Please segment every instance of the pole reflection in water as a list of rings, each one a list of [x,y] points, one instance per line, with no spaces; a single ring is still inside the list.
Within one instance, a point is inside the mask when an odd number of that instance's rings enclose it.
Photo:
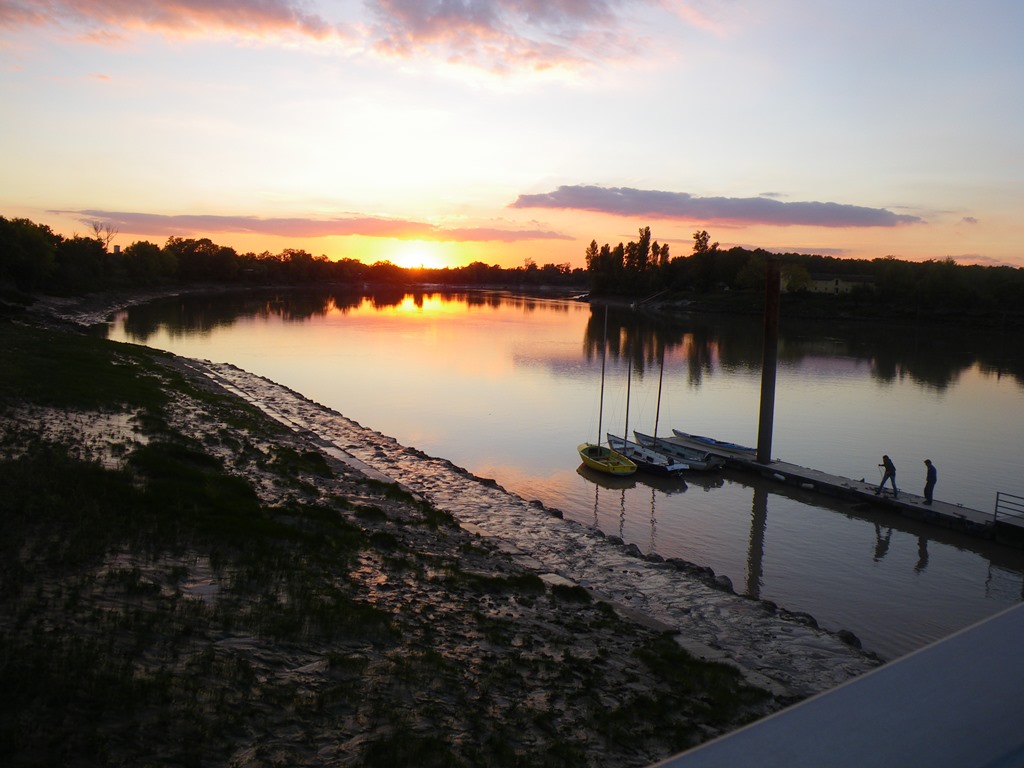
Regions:
[[[649,543],[649,551],[653,552],[657,552],[656,525],[656,491],[652,486],[651,491],[651,515],[650,519],[651,527],[651,533]]]
[[[760,597],[762,581],[764,550],[764,539],[767,526],[768,504],[768,495],[767,490],[760,488],[754,488],[751,518],[751,525],[747,563],[747,584],[746,593],[751,597],[756,598]]]
[[[657,553],[657,507],[659,498],[663,500],[687,490],[688,485],[682,476],[664,476],[641,473],[623,478],[593,471],[582,463],[576,468],[577,475],[594,486],[593,505],[590,523],[594,528],[607,532],[607,526],[601,524],[607,517],[601,506],[601,489],[619,491],[615,522],[616,535],[626,542],[636,538],[633,505],[629,492],[641,489],[649,489],[650,495],[646,522],[648,527],[646,552]]]

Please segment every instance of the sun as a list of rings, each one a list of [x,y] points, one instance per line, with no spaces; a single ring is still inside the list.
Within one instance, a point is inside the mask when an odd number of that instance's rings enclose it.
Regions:
[[[390,261],[398,266],[411,269],[421,268],[442,268],[449,265],[444,250],[443,244],[435,242],[419,240],[399,242]]]

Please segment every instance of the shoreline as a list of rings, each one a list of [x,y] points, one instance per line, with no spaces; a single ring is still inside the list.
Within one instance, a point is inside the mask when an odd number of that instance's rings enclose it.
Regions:
[[[463,527],[500,542],[500,546],[533,571],[580,586],[639,621],[676,633],[678,643],[699,659],[730,663],[743,673],[748,682],[784,698],[803,698],[829,689],[884,663],[876,654],[861,649],[853,633],[820,629],[812,615],[780,608],[772,602],[737,595],[726,577],[716,577],[712,570],[681,560],[643,554],[638,547],[563,517],[560,511],[510,493],[493,480],[479,477],[443,458],[430,456],[349,419],[291,389],[228,364],[187,361],[218,383],[321,448],[345,454],[453,515]],[[502,510],[501,519],[492,514],[495,507]]]
[[[757,716],[763,716],[877,668],[882,659],[857,647],[854,637],[819,629],[812,617],[734,594],[728,581],[687,562],[643,555],[637,547],[562,517],[560,512],[506,491],[496,483],[361,425],[281,385],[238,368],[152,351],[152,357],[193,383],[237,403],[230,408],[254,408],[277,424],[273,433],[232,428],[233,437],[224,437],[227,427],[199,401],[177,401],[173,422],[178,430],[213,449],[272,506],[308,499],[365,523],[364,511],[384,509],[386,527],[372,535],[387,546],[346,577],[374,603],[385,606],[406,637],[392,662],[378,650],[362,649],[358,655],[384,671],[360,676],[359,685],[391,687],[396,659],[445,659],[448,687],[413,694],[445,712],[446,724],[427,727],[422,708],[383,693],[395,717],[450,737],[513,740],[527,754],[584,734],[585,765],[648,765],[681,749],[657,728],[676,728],[680,716],[703,734],[700,742],[725,732],[691,711],[706,695],[674,691],[669,678],[638,667],[637,654],[661,637],[711,669],[723,664],[740,672],[745,683],[769,693]],[[269,680],[297,688],[297,698],[323,700],[337,648],[268,646],[264,638],[208,632],[211,642],[203,653],[242,657]],[[354,764],[350,758],[374,738],[386,737],[387,727],[345,721],[345,746],[323,746],[341,737],[325,726],[307,738],[322,746],[310,756],[290,738],[257,730],[228,742],[240,765],[261,765],[252,750],[273,744],[295,764]],[[161,565],[127,552],[121,559],[165,591],[212,605],[226,587],[200,556]],[[292,486],[284,486],[243,456],[254,454],[320,455],[331,472],[301,472]],[[82,327],[125,306],[158,297],[150,295],[85,306],[61,301],[32,313]],[[597,710],[644,712],[646,697],[682,697],[663,715],[645,714],[629,728],[630,738],[610,745]],[[387,564],[395,536],[430,564],[443,552],[450,575],[415,579]],[[472,580],[503,574],[545,586],[541,597],[534,593],[479,596],[474,588],[453,587],[453,573]],[[92,438],[107,441],[118,428],[124,442],[135,441],[131,426],[76,414],[75,440],[99,426]],[[60,432],[69,429],[67,414],[30,410],[20,426]],[[434,532],[409,523],[423,508],[452,519],[458,527]],[[522,681],[503,680],[503,695],[491,691],[490,669],[523,668]],[[485,618],[514,639],[507,645],[467,628]],[[186,583],[168,584],[165,569],[190,571]],[[395,482],[409,500],[370,500],[383,493],[389,499]],[[480,716],[478,702],[499,696]],[[545,725],[552,716],[561,724],[554,731]],[[611,611],[618,623],[596,618]],[[549,654],[563,659],[551,668]],[[601,704],[581,704],[595,695]],[[538,720],[523,722],[524,710]],[[571,668],[574,683],[562,677]]]
[[[488,478],[479,478],[443,458],[431,456],[363,426],[285,386],[230,365],[178,358],[229,392],[309,439],[320,449],[363,472],[378,473],[423,496],[484,536],[493,536],[535,568],[548,568],[554,576],[580,585],[642,619],[676,632],[681,644],[700,659],[730,662],[753,684],[768,688],[778,696],[800,698],[826,690],[885,663],[877,654],[861,649],[859,641],[851,631],[820,629],[813,616],[736,594],[727,578],[684,560],[645,556],[635,545],[624,545],[619,539],[563,518],[561,511],[518,497]],[[113,313],[133,305],[186,293],[218,293],[217,287],[201,287],[194,290],[100,295],[50,302],[39,307],[43,314],[83,327],[105,322]],[[516,541],[517,532],[537,527],[550,533],[555,520],[560,534],[587,553],[593,564],[590,570],[572,566],[575,555],[566,557],[542,537]],[[500,502],[488,497],[475,506],[462,504],[459,498],[472,497],[475,484],[519,511],[520,520],[498,532],[486,511]],[[440,492],[438,482],[421,479],[425,471],[467,481],[471,487],[454,494]],[[641,587],[617,584],[601,575],[601,570],[631,573],[639,568]],[[808,658],[796,659],[794,649],[802,649]],[[731,620],[719,621],[719,617],[732,614]],[[546,558],[537,558],[538,551],[546,551]]]

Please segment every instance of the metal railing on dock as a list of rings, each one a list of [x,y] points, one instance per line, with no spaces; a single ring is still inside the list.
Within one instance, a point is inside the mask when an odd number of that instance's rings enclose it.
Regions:
[[[1024,497],[997,491],[993,521],[996,522],[1001,522],[1020,526],[1024,526]]]

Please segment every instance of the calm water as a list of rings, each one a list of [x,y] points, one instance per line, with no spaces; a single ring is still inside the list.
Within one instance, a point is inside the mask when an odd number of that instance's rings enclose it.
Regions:
[[[606,480],[582,470],[574,447],[604,431],[624,432],[629,378],[628,428],[668,435],[672,427],[755,446],[760,399],[761,319],[688,318],[669,321],[623,308],[609,312],[603,415],[599,408],[604,311],[583,303],[492,294],[398,293],[392,295],[182,298],[133,309],[114,318],[108,336],[202,359],[227,362],[277,381],[409,446],[444,457],[521,495],[666,557],[681,557],[729,576],[738,591],[812,614],[827,628],[852,630],[871,649],[891,659],[1019,602],[1024,594],[1024,554],[868,510],[862,510],[741,474],[689,475],[686,484],[637,476],[623,481]],[[920,494],[926,457],[938,467],[937,498],[990,512],[998,490],[1024,496],[1020,457],[1024,448],[1024,364],[1012,335],[928,329],[790,323],[783,319],[772,455],[853,478],[878,479],[882,452],[895,459],[898,485]]]

